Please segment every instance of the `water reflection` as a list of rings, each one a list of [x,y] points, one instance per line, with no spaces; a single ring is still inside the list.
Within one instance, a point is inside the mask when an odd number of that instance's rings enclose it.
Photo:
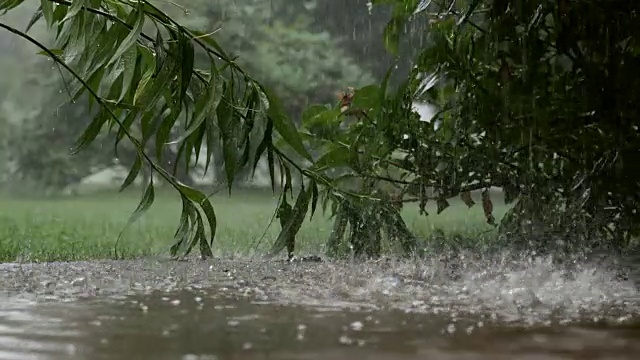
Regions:
[[[346,359],[355,357],[374,359],[635,359],[640,349],[640,328],[631,326],[561,326],[524,328],[520,327],[502,327],[482,315],[453,317],[449,314],[418,314],[396,310],[376,311],[366,308],[348,310],[323,306],[279,305],[241,298],[221,289],[157,292],[114,300],[98,299],[64,303],[36,303],[24,300],[6,299],[0,309],[0,359],[301,359]]]

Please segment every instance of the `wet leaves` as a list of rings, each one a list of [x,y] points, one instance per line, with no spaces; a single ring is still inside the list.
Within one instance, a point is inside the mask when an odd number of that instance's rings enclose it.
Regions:
[[[472,199],[470,191],[464,191],[460,193],[460,198],[464,203],[466,206],[470,208],[474,206],[475,205],[475,201]]]
[[[483,208],[487,223],[491,225],[497,225],[495,221],[495,218],[493,214],[493,204],[490,197],[489,189],[485,189],[481,192],[481,196]]]

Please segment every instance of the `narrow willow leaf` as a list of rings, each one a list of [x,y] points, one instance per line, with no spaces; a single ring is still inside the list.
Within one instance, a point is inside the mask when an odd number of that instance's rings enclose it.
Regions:
[[[270,143],[267,147],[267,155],[268,167],[271,185],[272,187],[272,192],[275,193],[275,169],[274,152],[273,148],[271,144]]]
[[[290,146],[300,155],[309,161],[313,161],[312,157],[307,150],[302,141],[295,125],[288,116],[287,116],[283,106],[278,98],[269,90],[265,88],[262,88],[269,101],[269,108],[267,114],[273,122],[275,128],[280,135],[286,142]]]
[[[40,7],[42,11],[43,16],[48,27],[49,27],[53,26],[54,20],[53,22],[54,14],[54,6],[52,1],[48,0],[41,0],[40,3]]]
[[[317,184],[315,180],[311,180],[310,185],[312,192],[311,208],[310,219],[311,220],[316,210],[319,197],[319,193]]]
[[[199,98],[196,103],[194,113],[194,118],[187,129],[185,131],[178,139],[173,141],[173,143],[179,143],[183,141],[187,138],[202,125],[203,122],[210,113],[217,108],[223,96],[224,86],[223,80],[218,74],[214,64],[212,64],[211,74],[211,78],[206,90],[206,95]]]
[[[143,96],[144,96],[148,86],[152,82],[151,80],[154,74],[155,68],[149,67],[145,72],[142,77],[135,92],[133,99],[133,105],[139,105]]]
[[[204,229],[204,225],[201,217],[198,217],[198,224],[197,222],[198,229],[202,229],[195,234],[198,239],[200,254],[202,258],[213,258],[213,253],[211,247],[211,245],[207,242],[207,238]]]
[[[132,83],[133,78],[136,71],[136,67],[138,54],[138,47],[132,47],[123,55],[122,60],[124,70],[123,75],[122,86],[120,95],[117,100],[118,102],[122,101],[128,92]]]
[[[10,10],[22,4],[24,0],[0,0],[0,11],[1,11],[0,15],[4,15],[5,14]]]
[[[290,189],[292,196],[293,194],[293,186],[291,172],[289,168],[285,163],[280,155],[279,156],[279,162],[281,166],[281,171],[284,175],[284,187],[283,191],[285,192]]]
[[[188,240],[190,236],[190,225],[189,218],[190,208],[194,206],[191,203],[188,198],[181,194],[182,208],[181,215],[178,228],[174,234],[174,245],[171,246],[170,253],[174,257],[180,249]]]
[[[126,51],[120,60],[120,65],[122,68],[121,75],[122,73],[122,84],[120,88],[120,94],[117,101],[118,103],[122,101],[127,94],[131,85],[131,82],[136,71],[136,64],[138,55],[138,51],[137,47],[132,47]]]
[[[140,202],[138,206],[134,212],[129,219],[128,224],[134,223],[136,221],[148,210],[153,203],[155,199],[155,192],[153,184],[153,180],[151,179],[148,184]]]
[[[172,128],[175,126],[176,119],[178,118],[179,114],[178,109],[172,108],[169,113],[163,119],[159,127],[156,132],[156,139],[155,143],[156,151],[156,157],[161,161],[164,147],[168,144]]]
[[[121,186],[119,191],[121,192],[124,190],[133,183],[138,176],[142,167],[142,159],[140,155],[141,154],[138,154],[135,161],[130,170],[127,176]]]
[[[59,57],[63,55],[64,51],[60,49],[50,49],[51,53]],[[40,55],[42,55],[49,56],[49,52],[45,51],[40,51],[35,54]]]
[[[488,224],[493,225],[495,225],[495,218],[492,212],[493,212],[493,204],[490,197],[489,189],[484,189],[481,193],[481,197],[483,208],[484,213]]]
[[[68,11],[68,6],[60,6],[56,5],[54,6],[53,1],[47,0],[40,0],[43,7],[43,11],[45,15],[46,20],[46,6],[43,2],[48,2],[53,8],[53,14],[51,20],[52,20],[51,25],[57,24],[58,34],[63,25],[61,21],[66,15]],[[57,37],[56,40],[57,42]]]
[[[237,123],[234,118],[233,108],[229,105],[233,102],[233,88],[230,86],[226,86],[223,98],[226,100],[219,104],[216,110],[219,125],[221,132],[222,148],[227,185],[229,193],[231,193],[235,175],[237,160],[237,146],[235,140],[236,136],[235,131],[235,127]]]
[[[144,25],[145,19],[144,12],[140,9],[135,10],[137,16],[133,28],[124,40],[120,43],[118,47],[107,64],[108,66],[118,60],[125,52],[135,45],[142,31]]]
[[[195,245],[198,244],[200,245],[201,256],[206,257],[212,257],[211,249],[206,240],[206,235],[204,229],[204,225],[200,214],[196,208],[193,212],[193,221],[195,224],[195,233],[188,246],[184,254],[185,256],[190,253]]]
[[[437,214],[439,214],[441,213],[450,206],[449,202],[446,199],[439,197],[436,202],[437,202]]]
[[[147,186],[137,207],[128,219],[127,223],[121,231],[116,242],[116,244],[118,243],[125,231],[130,225],[134,223],[150,208],[154,201],[155,197],[155,192],[153,184],[153,180],[151,179]]]
[[[101,131],[104,125],[108,120],[110,116],[109,110],[110,109],[106,107],[102,107],[96,116],[85,130],[81,135],[72,151],[72,154],[77,154],[88,146],[94,141]]]
[[[254,162],[252,168],[252,174],[255,175],[255,171],[262,156],[262,155],[272,142],[273,122],[268,120],[267,119],[267,123],[262,140],[258,146],[254,155]]]
[[[295,236],[298,232],[307,214],[312,192],[312,187],[310,186],[306,188],[303,185],[300,190],[295,204],[293,208],[293,212],[286,225],[281,231],[269,252],[270,257],[275,256],[287,246],[287,240]]]
[[[222,48],[215,40],[211,35],[209,35],[202,31],[190,30],[190,33],[196,37],[202,42],[212,47],[220,56],[226,63],[231,59]]]
[[[460,199],[470,208],[474,206],[475,205],[475,201],[472,198],[470,191],[465,191],[460,193]]]
[[[43,16],[43,14],[42,5],[40,5],[36,11],[35,11],[27,25],[24,32],[28,33],[32,26],[36,24]]]
[[[73,0],[66,15],[62,20],[61,22],[64,22],[68,20],[78,14],[82,8],[86,4],[86,0]]]
[[[140,127],[142,134],[142,143],[146,144],[147,142],[155,132],[160,124],[162,119],[155,112],[151,111],[143,112],[140,122]]]
[[[185,36],[181,34],[179,37],[179,43],[181,50],[181,63],[180,88],[180,92],[178,100],[180,102],[182,102],[187,91],[191,80],[194,67],[194,49],[190,39]]]
[[[216,147],[216,127],[213,121],[205,121],[206,143],[206,158],[204,170],[204,174],[208,173],[212,160],[214,160],[214,151]]]
[[[164,46],[164,41],[162,37],[162,33],[160,29],[157,29],[156,34],[156,39],[154,45],[156,62],[155,63],[156,67],[155,70],[155,74],[158,74],[161,70],[164,64],[164,61],[167,55]]]
[[[210,201],[203,193],[199,191],[182,184],[176,182],[176,188],[190,200],[198,204],[202,209],[206,217],[210,227],[210,232],[209,236],[212,241],[215,237],[217,226],[217,218],[213,207]]]
[[[196,228],[198,225],[197,216],[198,218],[198,208],[190,201],[188,201],[186,206],[187,214],[189,221],[189,231],[188,235],[185,239],[184,248],[182,252],[183,257],[190,253],[197,241],[195,234],[195,232],[199,230]]]
[[[334,222],[331,233],[327,242],[326,250],[326,254],[331,257],[336,257],[339,253],[339,247],[344,237],[348,222],[348,216],[346,216],[346,209],[343,205],[339,205],[335,211],[335,215]],[[334,204],[338,204],[335,201]]]
[[[126,132],[130,130],[131,126],[139,115],[137,111],[130,111],[125,118],[119,125],[119,127],[114,143],[114,149],[117,154],[117,149],[120,142],[126,135]]]
[[[112,91],[112,87],[116,81],[124,71],[124,61],[121,60],[114,64],[112,66],[107,72],[106,76],[102,77],[99,86],[97,90],[98,95],[103,96],[108,93]]]

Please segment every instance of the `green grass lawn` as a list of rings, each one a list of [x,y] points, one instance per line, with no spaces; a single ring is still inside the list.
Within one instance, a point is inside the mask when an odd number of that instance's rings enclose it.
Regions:
[[[120,194],[103,194],[52,200],[0,198],[0,262],[11,262],[21,259],[25,261],[63,261],[108,258],[114,258],[114,247],[119,234],[139,200],[140,192],[133,191]],[[231,197],[225,194],[213,196],[213,201],[218,216],[218,230],[214,244],[215,252],[222,255],[266,251],[279,232],[279,222],[275,221],[262,241],[258,241],[267,228],[278,200],[268,192],[235,190]],[[179,219],[181,204],[178,197],[171,194],[161,193],[148,213],[126,230],[118,245],[118,252],[121,257],[132,258],[144,256],[167,255]],[[438,216],[433,206],[428,206],[429,217],[419,216],[416,205],[407,206],[403,214],[408,225],[423,239],[432,239],[438,233],[448,238],[458,235],[466,241],[481,243],[492,236],[492,228],[485,223],[482,208],[478,205],[469,209],[459,201],[452,201],[451,207]],[[332,223],[319,211],[311,221],[306,221],[298,236],[297,249],[301,253],[322,254],[324,243],[329,235]],[[501,200],[495,199],[494,212],[497,218],[501,218],[506,209]]]

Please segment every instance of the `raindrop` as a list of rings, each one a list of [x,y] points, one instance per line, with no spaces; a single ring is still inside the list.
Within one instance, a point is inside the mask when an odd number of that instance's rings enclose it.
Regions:
[[[452,323],[447,326],[447,331],[449,334],[453,334],[456,330],[455,324]]]

